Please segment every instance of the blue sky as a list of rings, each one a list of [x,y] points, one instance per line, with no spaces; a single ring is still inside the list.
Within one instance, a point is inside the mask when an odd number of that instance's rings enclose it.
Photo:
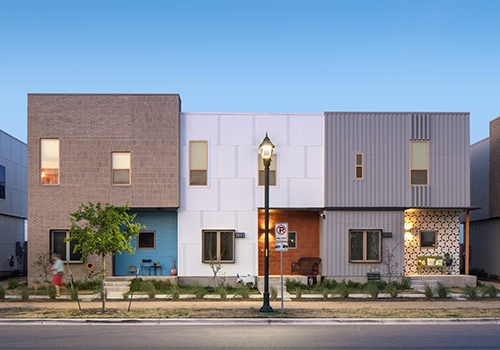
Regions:
[[[489,121],[500,115],[500,1],[469,0],[391,1],[366,0],[326,1],[265,0],[199,1],[104,1],[0,0],[0,129],[27,142],[27,93],[180,93],[182,101],[182,110],[192,112],[282,112],[293,113],[335,111],[388,111],[471,112],[471,144],[489,135]]]

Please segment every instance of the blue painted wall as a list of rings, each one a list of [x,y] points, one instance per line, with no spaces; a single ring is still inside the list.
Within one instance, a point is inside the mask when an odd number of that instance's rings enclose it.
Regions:
[[[127,276],[129,272],[129,265],[136,265],[139,267],[143,259],[151,259],[151,263],[161,261],[162,275],[170,275],[170,270],[172,263],[170,256],[177,257],[178,231],[177,222],[177,212],[138,212],[134,221],[142,224],[147,227],[144,231],[156,231],[156,249],[137,249],[133,255],[128,253],[116,254],[115,259],[115,276]],[[139,273],[148,275],[149,270],[147,264],[144,264],[143,270]],[[133,247],[137,248],[137,238],[133,238],[132,243]]]

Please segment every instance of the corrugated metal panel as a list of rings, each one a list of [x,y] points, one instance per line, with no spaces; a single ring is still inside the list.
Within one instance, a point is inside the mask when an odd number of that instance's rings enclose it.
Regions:
[[[500,275],[500,255],[498,251],[500,247],[500,219],[488,220],[470,223],[470,268],[478,268],[486,270],[490,274]]]
[[[412,195],[409,180],[409,142],[413,132],[417,138],[429,137],[429,183],[427,190],[427,202],[429,207],[463,207],[470,206],[469,139],[469,113],[434,113],[430,114],[388,113],[354,113],[326,112],[325,117],[325,207],[412,207]],[[363,179],[355,179],[355,153],[364,153],[363,171]]]
[[[471,178],[471,205],[474,206],[481,207],[481,210],[470,211],[470,221],[481,220],[488,218],[489,214],[489,170],[490,164],[489,160],[490,152],[490,139],[488,138],[470,146]]]
[[[429,186],[411,186],[411,206],[416,208],[419,207],[429,207],[430,203]]]
[[[322,244],[320,248],[320,255],[322,259],[322,273],[326,276],[365,276],[369,269],[370,264],[364,263],[349,263],[349,229],[381,229],[385,232],[392,232],[392,238],[383,239],[382,244],[391,247],[395,247],[399,242],[399,246],[396,250],[396,261],[400,262],[398,268],[397,274],[403,274],[404,248],[404,211],[382,212],[332,212],[330,211],[325,213],[326,217],[324,229],[320,238]],[[371,264],[374,265],[379,265],[383,273],[383,267],[379,264]]]

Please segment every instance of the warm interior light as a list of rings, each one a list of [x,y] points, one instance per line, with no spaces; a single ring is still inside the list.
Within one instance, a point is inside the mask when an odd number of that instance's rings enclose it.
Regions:
[[[412,240],[413,238],[413,237],[412,233],[407,231],[406,233],[405,231],[405,240]]]
[[[43,172],[42,170],[41,176],[43,179],[46,175],[44,171]]]
[[[412,226],[411,222],[406,222],[404,225],[405,230],[408,231],[412,228]]]

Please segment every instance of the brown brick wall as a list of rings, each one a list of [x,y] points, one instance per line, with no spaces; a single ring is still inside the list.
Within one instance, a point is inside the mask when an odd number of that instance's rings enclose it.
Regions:
[[[28,201],[29,277],[39,277],[40,272],[33,266],[39,253],[49,251],[49,230],[54,229],[69,229],[69,213],[76,211],[81,203],[94,202],[111,203],[115,205],[122,205],[129,201],[129,207],[165,207],[174,208],[179,206],[179,125],[180,99],[178,95],[102,94],[28,94]],[[60,184],[55,186],[40,186],[40,142],[41,138],[60,138]],[[131,186],[111,186],[111,151],[131,151]],[[74,268],[79,271],[79,265]]]
[[[489,180],[490,178],[489,187],[489,217],[500,217],[500,202],[498,194],[500,193],[500,117],[490,122],[490,157]]]
[[[280,252],[275,252],[274,227],[274,223],[288,223],[288,227],[289,231],[297,231],[297,249],[289,249],[288,252],[283,252],[283,275],[291,275],[291,263],[297,261],[301,257],[319,257],[319,221],[320,217],[318,212],[290,210],[271,210],[269,218],[269,248],[270,252],[269,257],[269,275],[280,275]],[[264,275],[264,215],[264,210],[259,210],[259,276]]]

